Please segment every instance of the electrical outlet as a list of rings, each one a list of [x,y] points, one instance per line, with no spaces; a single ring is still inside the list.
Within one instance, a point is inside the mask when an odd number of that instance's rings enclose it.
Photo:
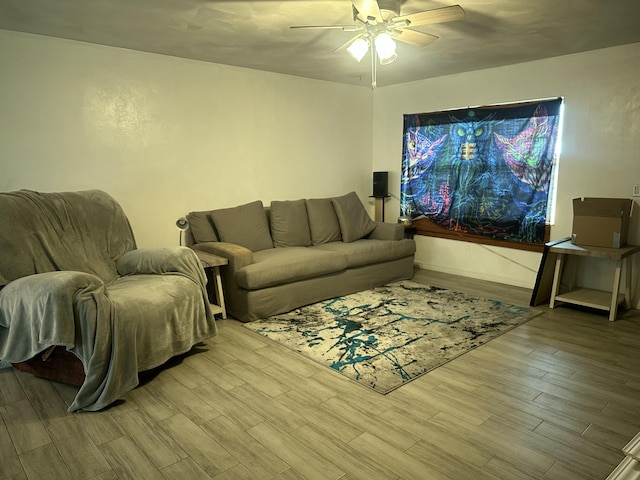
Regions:
[[[640,184],[635,184],[633,187],[633,192],[632,196],[636,197],[640,197]]]

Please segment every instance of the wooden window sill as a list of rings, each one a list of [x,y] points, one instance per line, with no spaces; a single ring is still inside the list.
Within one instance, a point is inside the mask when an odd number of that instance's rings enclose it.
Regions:
[[[415,229],[414,234],[448,239],[495,246],[542,253],[544,249],[544,245],[548,240],[550,236],[550,225],[546,225],[545,229],[544,242],[540,244],[536,243],[509,241],[503,240],[451,230],[440,226],[426,218],[414,219],[412,225]]]

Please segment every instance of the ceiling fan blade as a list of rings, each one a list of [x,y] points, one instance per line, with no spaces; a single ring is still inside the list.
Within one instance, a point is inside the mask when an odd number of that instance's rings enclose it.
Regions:
[[[366,23],[371,23],[375,21],[376,23],[384,21],[383,20],[377,0],[352,0],[352,4],[354,9],[354,17],[358,18],[362,21]]]
[[[349,32],[353,32],[359,30],[358,26],[354,25],[295,25],[288,28],[293,29],[339,29],[343,31]]]
[[[433,42],[439,38],[438,36],[430,34],[409,29],[396,29],[391,36],[395,39],[414,46],[422,47],[427,45]]]
[[[451,5],[453,6],[444,7],[395,17],[390,21],[394,23],[406,22],[408,26],[417,26],[461,20],[465,19],[466,15],[464,9],[459,5]]]

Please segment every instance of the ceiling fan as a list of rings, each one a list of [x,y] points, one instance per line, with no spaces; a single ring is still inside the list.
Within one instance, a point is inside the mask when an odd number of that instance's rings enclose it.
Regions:
[[[359,63],[369,50],[371,50],[372,80],[372,88],[376,89],[376,58],[384,65],[393,62],[397,57],[394,39],[414,46],[423,47],[438,39],[438,36],[410,28],[431,24],[441,23],[465,19],[465,10],[459,5],[455,5],[402,15],[400,11],[403,0],[351,0],[354,24],[346,25],[294,25],[289,28],[296,29],[338,29],[349,32],[359,32],[333,51],[337,52],[346,49]]]

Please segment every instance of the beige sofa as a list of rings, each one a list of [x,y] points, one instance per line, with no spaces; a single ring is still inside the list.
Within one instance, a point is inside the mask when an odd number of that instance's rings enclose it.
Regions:
[[[266,209],[260,200],[231,208],[188,213],[190,227],[186,237],[188,245],[195,249],[228,258],[228,265],[221,267],[227,312],[235,318],[246,322],[293,310],[301,306],[413,277],[415,240],[404,238],[404,226],[372,221],[354,191],[341,197],[272,202]]]

